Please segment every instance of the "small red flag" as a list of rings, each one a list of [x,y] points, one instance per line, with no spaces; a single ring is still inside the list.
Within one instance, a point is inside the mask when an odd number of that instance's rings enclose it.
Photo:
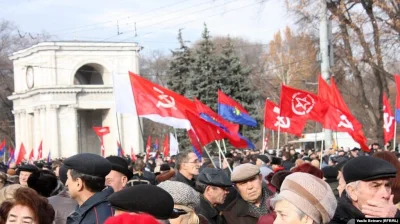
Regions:
[[[163,145],[163,152],[164,158],[169,156],[170,147],[169,146],[169,136],[170,135],[166,134]]]
[[[383,94],[383,120],[384,124],[383,129],[384,127],[384,140],[385,144],[387,143],[394,138],[395,132],[394,134],[395,119],[388,99],[386,95],[387,94]]]
[[[43,139],[40,143],[40,144],[38,148],[38,156],[37,160],[40,160],[43,156],[42,157],[42,152],[43,148],[42,150],[42,145]]]
[[[102,137],[107,134],[111,132],[110,131],[109,127],[93,127],[93,129],[98,137]]]
[[[32,149],[30,153],[29,158],[30,161],[34,161],[34,149]]]
[[[267,100],[266,99],[265,107],[265,111],[264,126],[269,129],[277,131],[290,133],[295,135],[297,136],[301,136],[303,130],[306,123],[306,118],[298,117],[291,118],[282,116],[280,114],[280,108],[271,101]]]
[[[132,161],[136,161],[137,159],[137,158],[134,152],[133,147],[131,147],[131,159]]]
[[[151,135],[149,135],[148,138],[146,148],[146,160],[148,160],[150,155],[151,149]]]
[[[19,152],[17,158],[15,162],[17,163],[15,164],[20,164],[24,159],[26,152],[25,148],[23,143],[21,143]]]

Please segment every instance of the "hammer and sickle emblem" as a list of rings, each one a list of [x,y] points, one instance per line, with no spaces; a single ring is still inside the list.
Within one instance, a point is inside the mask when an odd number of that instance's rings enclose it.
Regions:
[[[344,127],[352,130],[353,132],[354,130],[352,123],[350,122],[349,121],[345,115],[341,115],[340,117],[341,121],[339,122],[338,127]]]
[[[394,119],[394,117],[393,116],[389,116],[389,114],[388,113],[384,113],[384,128],[386,132],[390,132],[390,127],[392,126]]]
[[[158,96],[159,101],[158,101],[156,106],[158,107],[171,108],[176,110],[177,108],[175,106],[175,99],[172,97],[168,95],[164,94],[164,92],[155,87],[152,88],[157,92],[161,94]]]
[[[278,127],[279,126],[282,128],[289,128],[290,126],[290,119],[287,117],[285,117],[277,116],[277,120],[274,125],[274,126]],[[280,113],[280,108],[276,107],[274,107],[273,112],[274,112],[279,115]]]

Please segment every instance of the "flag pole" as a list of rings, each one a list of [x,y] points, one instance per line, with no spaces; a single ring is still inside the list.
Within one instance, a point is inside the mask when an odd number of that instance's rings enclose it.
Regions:
[[[277,142],[277,151],[276,156],[280,156],[278,155],[280,151],[279,147],[280,141],[280,125],[278,125],[278,134],[277,139],[278,137]]]
[[[264,148],[265,141],[266,129],[264,125],[262,135],[262,149],[264,155],[265,146]]]
[[[396,143],[397,129],[397,121],[395,120],[394,134],[393,145],[394,153],[396,150]]]
[[[221,150],[219,150],[219,168],[222,169],[222,165],[221,154]],[[220,147],[220,146],[219,145],[219,147]]]
[[[176,141],[178,142],[178,145],[179,145],[177,133],[175,128],[173,128]],[[179,152],[179,148],[178,146],[177,152],[178,154]]]
[[[222,143],[224,148],[225,153],[227,153],[227,151],[224,139],[222,139]]]
[[[320,169],[322,169],[322,159],[324,155],[324,144],[325,146],[324,142],[325,138],[326,137],[322,138],[321,148],[320,161]],[[325,132],[324,133],[325,135]]]
[[[203,146],[203,147],[211,161],[211,162],[216,169],[218,169],[210,155],[206,147],[207,146]]]
[[[225,153],[224,155],[218,142],[218,141],[215,140],[216,144],[217,144],[218,148],[220,151],[225,161],[227,162],[227,160],[225,156]],[[232,169],[229,164],[228,162],[227,164],[228,168],[231,173],[232,173]]]
[[[121,146],[122,149],[122,145],[120,133],[120,129],[118,116],[118,112],[114,113],[116,114],[116,118],[117,130],[118,140]]]

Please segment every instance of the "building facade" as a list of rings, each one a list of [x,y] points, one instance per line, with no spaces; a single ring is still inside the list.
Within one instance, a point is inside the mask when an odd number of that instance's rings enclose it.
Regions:
[[[15,135],[17,151],[22,142],[28,155],[33,148],[37,157],[37,149],[42,141],[43,153],[44,158],[50,153],[52,158],[66,157],[84,152],[100,154],[100,141],[93,131],[93,126],[106,126],[110,128],[110,133],[104,136],[105,155],[117,155],[117,141],[120,141],[123,148],[129,155],[132,147],[136,153],[143,151],[143,142],[140,130],[139,120],[136,114],[116,114],[112,74],[127,75],[129,70],[139,74],[139,55],[140,47],[135,43],[77,42],[44,42],[14,53],[10,58],[13,62],[15,92],[8,98],[13,101],[15,122]]]

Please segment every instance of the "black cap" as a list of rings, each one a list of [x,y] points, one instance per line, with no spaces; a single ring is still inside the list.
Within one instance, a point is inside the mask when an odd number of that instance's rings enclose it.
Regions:
[[[167,164],[162,164],[160,167],[160,171],[168,171],[172,168]]]
[[[132,178],[133,177],[133,173],[128,169],[128,162],[123,158],[116,156],[110,156],[106,158],[111,164],[112,168],[111,169],[123,174],[124,175],[126,176],[128,180]]]
[[[272,157],[271,164],[272,165],[281,165],[281,159],[278,157]]]
[[[113,193],[108,200],[112,207],[118,210],[129,212],[140,213],[146,213],[151,215],[158,219],[168,219],[174,216],[174,201],[172,197],[168,192],[161,188],[153,185],[137,185],[135,186],[126,188],[118,192]]]
[[[39,170],[41,171],[36,171],[32,173],[29,177],[27,181],[28,186],[33,189],[40,195],[44,197],[50,197],[52,192],[56,189],[58,185],[58,181],[56,176],[55,175],[55,174],[50,171],[46,170]]]
[[[257,155],[257,159],[259,159],[265,163],[266,164],[270,162],[269,158],[265,155]]]
[[[59,178],[61,182],[65,185],[68,177],[67,176],[68,169],[63,165],[59,168]]]
[[[25,164],[27,165],[22,165],[18,168],[18,172],[24,171],[27,172],[32,172],[39,171],[39,168],[35,166],[30,164]]]
[[[321,169],[323,172],[325,178],[330,181],[333,180],[337,180],[338,173],[338,169],[335,167],[329,166],[327,166]]]
[[[360,149],[356,147],[354,147],[354,148],[349,151],[360,151]]]
[[[111,166],[110,162],[106,159],[98,155],[89,153],[81,153],[68,158],[64,161],[64,165],[66,168],[75,170],[80,173],[98,177],[104,177],[108,175],[111,170]]]
[[[373,157],[367,156],[362,156],[353,159],[347,162],[347,163],[343,168],[343,176],[346,183],[349,183],[360,180],[363,181],[367,181],[379,179],[392,178],[396,177],[396,168],[392,164],[385,160]]]
[[[199,174],[197,178],[197,180],[201,183],[208,185],[216,186],[221,187],[231,187],[232,185],[232,183],[229,178],[222,170],[213,168],[204,168]]]

